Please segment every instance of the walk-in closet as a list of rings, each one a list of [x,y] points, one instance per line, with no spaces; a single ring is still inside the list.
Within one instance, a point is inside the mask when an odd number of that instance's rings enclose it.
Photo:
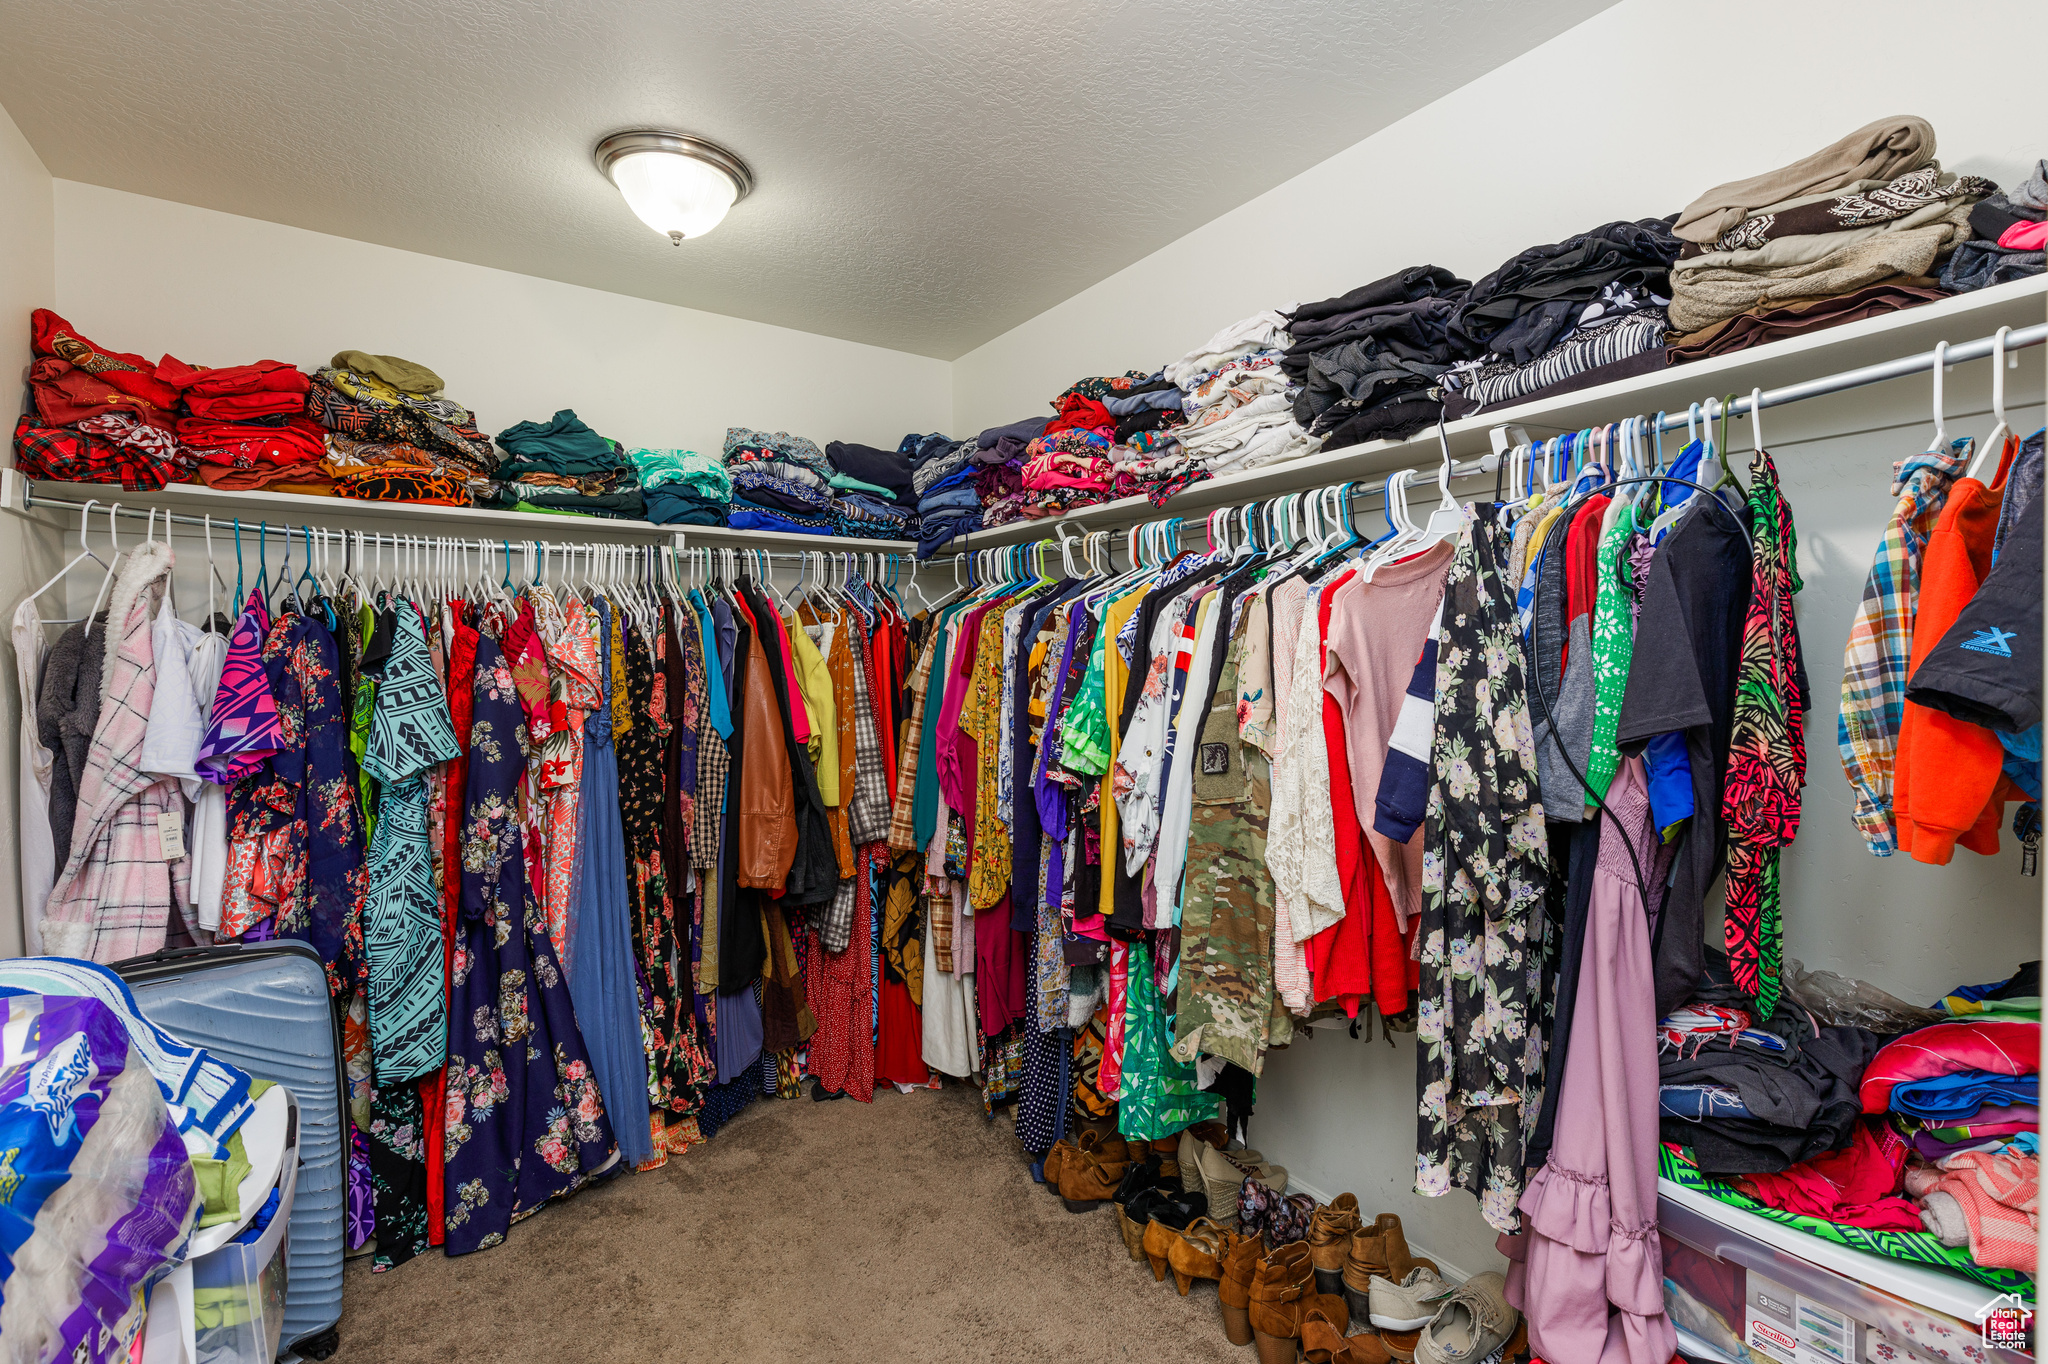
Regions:
[[[2048,13],[2014,0],[1958,11],[1803,0],[1721,17],[1647,0],[1102,7],[471,5],[0,4],[0,366],[19,380],[0,488],[0,699],[0,1359],[9,1364],[365,1364],[1023,1360],[1377,1364],[2026,1364],[2036,1356],[2041,1038],[2044,424],[2048,424]]]

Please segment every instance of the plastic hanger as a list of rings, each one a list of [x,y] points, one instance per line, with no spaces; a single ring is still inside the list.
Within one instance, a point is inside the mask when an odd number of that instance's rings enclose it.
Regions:
[[[90,549],[87,537],[89,516],[93,508],[98,505],[97,499],[89,499],[80,512],[79,536],[80,554],[67,563],[47,582],[30,596],[29,600],[34,601],[45,595],[81,563],[89,559],[104,566],[104,562]],[[51,620],[43,624],[71,623]]]
[[[106,564],[106,572],[86,618],[89,632],[91,621],[99,615],[103,602],[109,595],[111,583],[122,553],[118,541],[118,526],[117,522],[120,504],[115,502],[109,509],[109,526],[110,556]]]
[[[1980,479],[1984,461],[1996,452],[2001,456],[2005,444],[2012,434],[2007,421],[2005,409],[2005,340],[2012,327],[2001,325],[1994,334],[1992,355],[1993,371],[1992,377],[1993,409],[1996,422],[1991,433],[1979,447],[1968,468],[1966,476],[1972,479]],[[1937,386],[1939,381],[1942,356],[1938,354],[1936,360]]]

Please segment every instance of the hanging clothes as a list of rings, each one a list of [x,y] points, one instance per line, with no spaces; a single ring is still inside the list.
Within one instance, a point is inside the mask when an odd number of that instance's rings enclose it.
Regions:
[[[1529,1023],[1541,986],[1541,955],[1531,951],[1532,917],[1540,916],[1549,869],[1542,803],[1521,666],[1522,652],[1503,570],[1506,537],[1491,507],[1471,511],[1447,573],[1438,666],[1432,785],[1423,830],[1425,845],[1420,932],[1421,996],[1417,1049],[1420,1108],[1416,1191],[1434,1195],[1459,1186],[1476,1193],[1487,1222],[1501,1232],[1513,1230],[1523,1185],[1523,1113],[1539,1109],[1543,1059]]]
[[[520,805],[526,757],[516,686],[499,644],[485,636],[476,644],[460,870],[462,909],[452,982],[455,994],[446,1113],[445,1230],[450,1255],[500,1245],[512,1224],[550,1199],[571,1193],[615,1158],[615,1142],[574,1010],[521,849]]]

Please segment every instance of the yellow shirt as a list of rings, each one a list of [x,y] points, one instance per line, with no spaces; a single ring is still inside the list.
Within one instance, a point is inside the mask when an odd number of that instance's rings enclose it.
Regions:
[[[806,746],[816,769],[821,798],[826,806],[838,806],[839,777],[837,715],[831,680],[824,658],[812,636],[809,629],[791,620],[785,620],[785,627],[790,638],[798,691],[803,699],[810,726],[810,736]]]

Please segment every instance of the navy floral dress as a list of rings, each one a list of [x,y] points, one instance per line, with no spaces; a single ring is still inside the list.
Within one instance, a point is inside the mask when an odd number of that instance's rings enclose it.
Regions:
[[[513,1223],[582,1185],[613,1156],[616,1147],[562,972],[525,869],[518,802],[526,768],[526,733],[513,677],[498,643],[486,636],[477,645],[465,813],[461,833],[461,910],[453,965],[445,1129],[445,1249],[450,1256],[499,1245]]]

